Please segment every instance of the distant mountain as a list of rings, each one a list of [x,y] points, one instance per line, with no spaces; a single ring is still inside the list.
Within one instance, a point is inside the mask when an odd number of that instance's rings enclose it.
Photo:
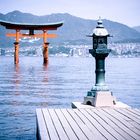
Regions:
[[[49,39],[49,43],[50,42],[53,44],[91,44],[91,38],[85,36],[91,33],[96,26],[97,22],[96,20],[90,20],[84,19],[77,17],[71,15],[67,13],[60,13],[42,16],[38,16],[31,14],[27,13],[23,13],[19,11],[14,11],[6,14],[0,14],[0,20],[4,20],[8,21],[26,23],[42,23],[64,21],[64,25],[54,32],[58,34],[58,38],[54,39]],[[103,23],[105,27],[112,36],[113,34],[113,37],[109,40],[112,42],[140,42],[140,32],[139,32],[134,29],[127,26],[123,24],[104,19],[103,22]],[[8,46],[12,46],[13,44],[13,39],[10,38],[6,38],[5,35],[7,31],[6,30],[4,27],[0,26],[0,47]],[[42,42],[40,39],[37,43],[36,41],[36,45],[42,44]],[[27,43],[23,43],[22,41],[22,44],[27,45]]]
[[[139,32],[140,32],[140,26],[136,26],[132,28],[134,29]]]

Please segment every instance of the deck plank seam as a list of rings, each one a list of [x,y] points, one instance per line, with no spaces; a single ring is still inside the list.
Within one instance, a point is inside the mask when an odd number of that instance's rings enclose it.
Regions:
[[[58,132],[55,124],[51,114],[50,115],[50,111],[51,110],[47,109],[51,119],[54,126],[54,127],[59,139],[61,140],[60,136]]]
[[[48,129],[47,124],[45,120],[44,114],[42,109],[41,108],[42,115],[45,123],[46,129],[50,140],[50,135]]]
[[[129,133],[126,131],[129,135],[130,133],[135,135],[137,138],[138,134],[136,133],[135,133],[133,129],[129,129],[131,128],[127,126],[123,121],[124,120],[119,119],[114,115],[112,115],[112,114],[108,112],[110,110],[106,111],[108,110],[102,109],[115,119],[121,124],[123,125],[124,128],[125,126],[125,130],[129,130]],[[135,140],[135,137],[131,135],[129,136],[133,137]]]
[[[111,114],[102,109],[103,112],[104,112],[105,116],[107,116],[114,124],[117,125],[122,131],[125,132],[127,135],[129,135],[129,137],[130,137],[134,139],[131,135],[126,131],[126,129],[124,129],[121,127],[122,124],[121,124],[121,122],[117,120],[116,120],[117,119],[112,116],[112,115],[110,115]],[[121,124],[121,125],[118,124]],[[115,120],[114,119],[115,119]],[[117,122],[116,122],[117,121]]]
[[[94,115],[90,113],[89,110],[90,109],[86,109],[87,112],[100,124],[101,124],[102,127],[111,135],[116,139],[118,139],[109,131],[108,131],[107,127],[110,127],[107,122],[107,126],[106,127],[96,118],[97,114],[96,116],[92,116]],[[94,113],[91,108],[90,111]],[[105,121],[101,119],[104,123]]]
[[[136,124],[140,126],[140,124],[139,121],[140,119],[138,120],[134,117],[133,116],[131,117],[131,115],[128,114],[128,115],[124,114],[124,111],[123,112],[119,110],[116,111],[119,112],[120,114],[127,116],[130,118],[131,122],[135,122]],[[135,126],[132,124],[136,128]],[[127,113],[127,112],[126,112]],[[128,115],[129,115],[129,116]],[[129,122],[129,121],[128,121]]]
[[[48,139],[50,139],[50,137],[46,123],[42,109],[39,109],[41,113],[43,118],[43,122],[45,123],[45,127],[47,131],[47,133],[49,137]],[[36,131],[40,132],[41,128],[40,127],[36,128],[39,129]],[[39,132],[39,138],[43,137],[42,136]],[[39,126],[39,123],[37,119],[37,123],[38,125],[36,126]]]
[[[119,111],[121,110],[115,109],[116,111],[125,116],[131,119],[132,121],[134,116],[135,117],[138,119],[140,119],[140,118],[138,118],[134,115],[130,113],[129,112],[131,111],[126,112],[128,111],[123,110]],[[123,112],[122,113],[122,111],[123,111]],[[135,120],[134,119],[134,121],[135,121]]]
[[[131,117],[131,122],[133,122],[137,123],[139,125],[139,128],[136,127],[138,126],[136,126],[132,123],[131,124],[128,120],[127,124],[128,123],[134,127],[128,127],[128,129],[129,129],[135,133],[136,134],[140,136],[140,126],[137,122],[138,120],[137,121],[132,118]],[[128,113],[123,110],[121,111],[119,110],[115,110],[118,112],[125,115],[127,115],[123,113],[126,112],[124,113]],[[121,123],[126,124],[124,122]],[[122,111],[123,111],[123,112],[122,113]],[[132,129],[131,130],[131,128],[132,128]],[[134,130],[134,128],[135,128],[135,129]],[[138,132],[137,133],[137,131],[138,131]]]
[[[54,135],[57,135],[55,136],[59,138],[57,139],[60,139],[57,133],[56,128],[55,128],[50,115],[48,109],[42,109],[42,110],[44,114],[45,121],[46,123],[50,120],[50,122],[48,123],[51,123],[51,127],[54,129],[51,130],[49,132],[50,136],[50,139],[52,139],[51,136],[51,134],[50,134],[52,130],[53,130]],[[49,126],[50,127],[47,123],[48,128],[49,131]],[[48,117],[49,120],[47,120],[47,118],[48,116],[49,118]],[[45,113],[46,113],[46,114],[45,115]]]
[[[138,119],[139,121],[140,119],[140,117],[134,113],[128,110],[124,110],[123,108],[123,112],[124,111],[131,116],[132,116]]]
[[[116,130],[116,134],[117,133],[122,137],[123,137],[124,140],[125,138],[123,134],[122,135],[120,131],[118,131],[118,127],[119,129],[118,125],[117,127],[114,127],[109,123],[108,122],[106,119],[110,120],[105,116],[103,118],[101,114],[100,113],[100,112],[101,111],[95,110],[94,113],[99,117],[105,122],[106,122],[106,124],[110,126],[115,132]],[[115,125],[115,123],[113,121],[112,123]],[[98,111],[98,113],[96,112]],[[99,116],[99,114],[100,114],[100,115]],[[106,118],[105,119],[105,117],[106,117]]]
[[[54,111],[62,127],[64,131],[67,136],[68,139],[70,140],[70,139],[62,123],[57,113],[56,112],[55,108]]]
[[[140,107],[139,109],[137,108],[133,109],[136,110],[139,114],[140,112]]]
[[[115,118],[121,122],[122,122],[122,125],[123,123],[126,127],[130,127],[131,126],[132,128],[132,125],[128,122],[132,120],[130,117],[125,117],[127,116],[119,112],[115,109],[113,109],[112,111],[111,109],[111,113],[113,116]],[[117,116],[117,117],[116,118],[116,116]]]
[[[79,139],[80,140],[78,136],[71,125],[67,118],[64,114],[62,110],[63,109],[60,109],[63,115],[67,121],[67,122],[71,128],[78,140]]]
[[[94,125],[94,123],[85,115],[86,114],[82,112],[86,110],[84,109],[80,109],[81,112],[90,122],[98,131],[100,134],[108,140],[107,135],[106,137],[102,131],[100,131],[100,128]],[[97,122],[100,127],[102,127],[101,124],[100,124]],[[93,119],[91,115],[90,117]],[[89,115],[89,114],[88,113],[88,115]]]
[[[98,137],[103,137],[99,139],[107,139],[96,128],[82,113],[80,110],[74,110],[80,118],[80,116],[83,116],[85,121],[87,122],[88,121],[88,123],[85,124],[89,124],[89,126],[87,125],[88,128],[91,129],[92,133],[94,133],[95,136],[95,133],[98,135]],[[93,132],[93,127],[95,129]],[[77,111],[79,111],[77,112]],[[90,126],[90,127],[89,126]],[[95,132],[96,131],[96,132]],[[98,134],[97,133],[98,133]]]
[[[91,128],[88,127],[86,123],[82,120],[80,116],[78,115],[77,114],[74,110],[69,110],[71,109],[68,110],[69,112],[73,118],[74,120],[75,118],[75,122],[77,122],[77,124],[81,129],[83,132],[87,137],[87,138],[91,140],[94,136],[92,130],[91,132]]]
[[[74,136],[74,138],[73,139],[78,139],[73,129],[72,129],[71,125],[70,126],[67,120],[62,112],[60,109],[59,110],[56,109],[55,111],[56,111],[56,113],[58,116],[60,120],[62,125],[63,125],[63,127],[67,127],[63,129],[68,129],[69,131],[68,133],[67,130],[66,130],[66,132],[68,136],[69,137],[70,134],[70,138],[71,136],[73,137]],[[61,116],[59,115],[60,112]],[[61,120],[61,119],[63,119]],[[74,135],[72,136],[72,135]],[[63,120],[63,121],[62,121]]]
[[[140,126],[140,118],[135,118],[137,117],[130,115],[132,114],[128,114],[127,111],[125,115],[124,112],[126,111],[121,112],[123,111],[117,110],[118,113],[119,111],[119,113],[128,117],[129,117],[132,122],[134,122]],[[127,114],[129,115],[126,115]]]
[[[140,112],[137,112],[134,108],[133,110],[128,108],[125,109],[131,112],[140,117]]]
[[[67,109],[67,111],[72,118],[80,129],[87,139],[89,139],[86,135],[85,133],[81,128],[75,119],[68,110],[70,109]]]
[[[119,134],[127,140],[129,140],[125,138],[129,136],[130,138],[130,135],[123,130],[120,126],[121,125],[118,125],[112,120],[107,116],[103,110],[97,110],[105,115],[104,116],[103,118],[102,116],[103,120],[106,116],[106,119],[110,122],[108,123],[112,123],[109,125],[113,127],[112,128],[116,130]],[[112,125],[112,124],[116,126],[115,127],[113,126]]]
[[[120,122],[113,117],[108,113],[106,112],[102,109],[103,110],[99,110],[102,111],[103,114],[114,124],[122,131],[119,132],[122,132],[126,137],[129,137],[129,139],[135,139],[124,129],[122,129],[124,128],[120,126],[123,124],[120,125],[121,122]],[[127,135],[128,136],[126,136],[126,135]],[[127,138],[127,140],[128,140],[128,139]]]

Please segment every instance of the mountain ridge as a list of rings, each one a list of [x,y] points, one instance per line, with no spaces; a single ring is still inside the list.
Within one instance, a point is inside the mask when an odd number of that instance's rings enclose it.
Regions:
[[[136,26],[132,28],[134,29],[139,32],[140,32],[140,26]]]
[[[53,39],[49,39],[49,43],[50,42],[53,44],[90,44],[92,43],[91,38],[86,37],[86,35],[90,34],[96,26],[97,22],[97,20],[85,19],[71,15],[68,13],[54,13],[49,15],[45,15],[41,16],[35,15],[28,13],[24,13],[16,10],[5,14],[0,13],[0,20],[4,20],[13,22],[30,23],[45,23],[50,22],[48,23],[55,22],[64,21],[64,25],[61,27],[56,31],[54,31],[57,35],[58,33],[58,38]],[[113,38],[109,39],[110,42],[140,42],[140,32],[139,32],[132,28],[124,24],[118,22],[110,21],[112,20],[103,19],[103,24],[110,34],[113,35]],[[6,36],[4,36],[6,32],[6,30],[4,27],[0,26],[0,40],[3,40],[3,42],[0,41],[0,47],[4,45],[5,45],[5,41],[7,46],[11,46],[13,42],[13,39],[9,38],[6,38]],[[34,45],[41,44],[43,43],[40,41]]]

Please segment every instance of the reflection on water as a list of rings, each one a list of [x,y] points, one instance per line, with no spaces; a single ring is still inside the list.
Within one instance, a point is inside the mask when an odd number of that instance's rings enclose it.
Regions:
[[[14,67],[15,65],[15,72],[13,76],[13,84],[16,86],[14,86],[16,90],[15,91],[15,95],[17,95],[17,96],[21,94],[18,92],[18,88],[20,84],[20,79],[21,81],[20,76],[19,64],[15,64]]]
[[[21,57],[20,63],[17,65],[13,65],[13,58],[9,57],[0,57],[0,139],[35,139],[36,124],[35,115],[35,109],[40,107],[59,108],[71,108],[71,101],[83,101],[83,97],[85,96],[87,91],[91,89],[95,79],[95,75],[94,58],[60,58],[58,57],[49,59],[49,65],[42,65],[42,57]],[[123,102],[134,107],[140,107],[140,74],[139,76],[140,68],[140,58],[108,58],[106,61],[106,81],[116,97]]]

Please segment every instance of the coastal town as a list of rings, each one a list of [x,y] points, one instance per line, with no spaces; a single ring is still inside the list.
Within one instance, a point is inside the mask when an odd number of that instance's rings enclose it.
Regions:
[[[50,45],[49,50],[49,55],[52,56],[72,57],[90,57],[91,55],[89,53],[89,49],[92,48],[92,45],[59,45],[61,46],[55,45]],[[108,44],[108,48],[112,49],[111,50],[110,57],[140,57],[140,43],[110,43],[112,44]],[[39,46],[33,46],[23,47],[25,46],[20,47],[20,51],[19,55],[22,56],[42,56],[42,47],[41,45]],[[14,54],[14,47],[8,47],[6,48],[0,48],[0,55],[3,56],[13,56]]]

